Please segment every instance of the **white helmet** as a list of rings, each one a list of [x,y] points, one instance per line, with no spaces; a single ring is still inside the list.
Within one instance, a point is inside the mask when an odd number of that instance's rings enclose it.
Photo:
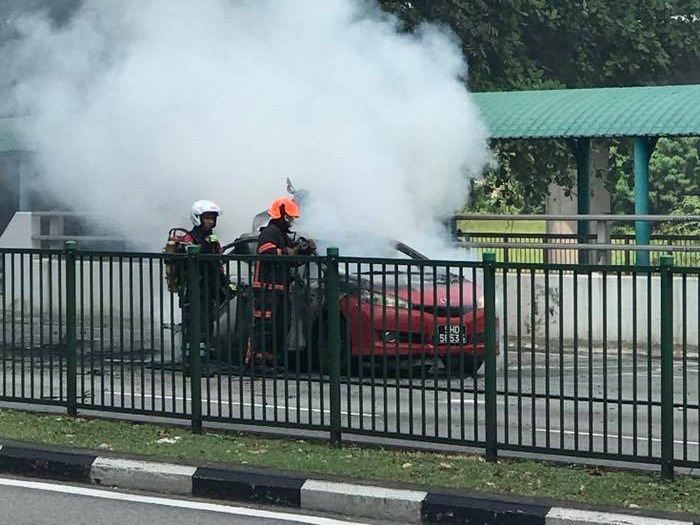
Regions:
[[[200,226],[201,222],[200,218],[203,213],[215,213],[218,215],[222,215],[222,212],[219,206],[214,202],[210,200],[200,200],[193,203],[190,217],[192,222],[194,226]]]

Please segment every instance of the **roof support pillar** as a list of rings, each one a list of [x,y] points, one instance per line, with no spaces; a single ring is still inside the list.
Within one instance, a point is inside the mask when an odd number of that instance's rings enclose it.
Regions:
[[[573,149],[577,168],[577,215],[586,215],[590,214],[591,202],[591,140],[588,138],[580,138],[575,141]],[[590,226],[589,221],[585,220],[578,221],[577,230],[579,238],[579,242],[584,243],[590,242],[589,236],[590,232]],[[579,250],[579,262],[585,264],[589,263],[589,250]]]
[[[635,214],[640,215],[645,215],[649,214],[649,160],[656,144],[656,138],[652,139],[648,137],[638,137],[634,139],[634,163],[635,185]],[[650,227],[648,221],[635,221],[635,236],[637,245],[650,245]],[[636,261],[637,265],[649,265],[649,251],[638,251],[636,255]]]

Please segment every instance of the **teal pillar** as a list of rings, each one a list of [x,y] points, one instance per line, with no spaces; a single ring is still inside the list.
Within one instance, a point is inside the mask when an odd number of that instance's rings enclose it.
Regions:
[[[586,215],[590,214],[591,202],[591,142],[589,138],[581,138],[575,141],[574,150],[577,169],[577,215]],[[590,222],[586,220],[578,221],[577,229],[579,237],[579,242],[584,243],[590,242]],[[589,250],[579,250],[579,262],[585,264],[589,263]]]
[[[649,214],[649,161],[652,151],[652,145],[646,137],[637,137],[634,141],[634,162],[635,184],[635,214],[640,215],[645,215]],[[650,242],[650,229],[648,221],[635,221],[635,236],[637,245],[648,245]],[[645,251],[638,251],[636,255],[636,263],[639,265],[649,265],[649,252]]]

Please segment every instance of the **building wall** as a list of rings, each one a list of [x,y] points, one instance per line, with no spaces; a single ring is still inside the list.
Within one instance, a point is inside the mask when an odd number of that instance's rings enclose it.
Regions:
[[[576,276],[572,274],[555,275],[531,274],[519,276],[511,270],[505,281],[499,276],[496,281],[501,318],[506,320],[506,333],[511,345],[541,349],[548,348],[553,352],[558,352],[563,342],[565,352],[576,350],[583,353],[606,349],[612,356],[619,351],[649,351],[657,357],[660,353],[661,312],[660,307],[660,279],[658,274],[650,277],[646,274],[626,275],[598,272]],[[681,350],[684,343],[688,352],[697,353],[699,340],[698,313],[699,296],[698,275],[674,277],[673,310],[673,335],[676,349]]]

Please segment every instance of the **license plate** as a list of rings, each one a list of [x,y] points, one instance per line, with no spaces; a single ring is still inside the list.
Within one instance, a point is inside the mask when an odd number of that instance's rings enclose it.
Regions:
[[[448,345],[446,344],[454,345],[467,344],[467,335],[466,326],[462,325],[439,325],[437,333],[437,343],[440,345]]]

